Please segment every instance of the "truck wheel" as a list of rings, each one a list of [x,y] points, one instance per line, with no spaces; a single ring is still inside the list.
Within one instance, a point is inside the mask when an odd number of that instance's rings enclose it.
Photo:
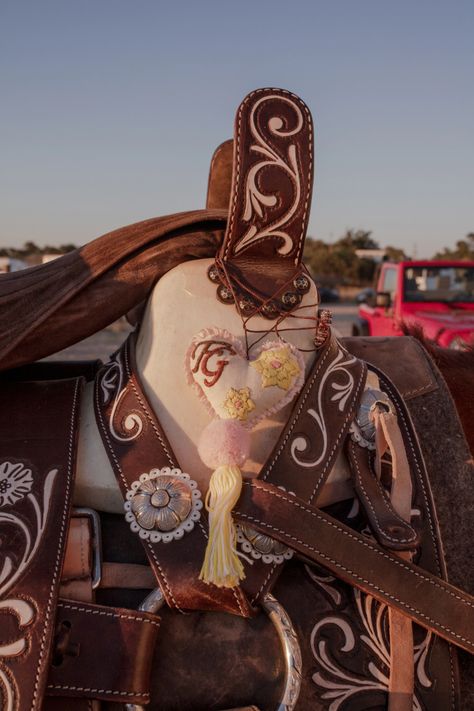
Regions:
[[[370,335],[369,326],[367,320],[359,318],[357,321],[352,324],[352,336],[363,336],[365,337]]]

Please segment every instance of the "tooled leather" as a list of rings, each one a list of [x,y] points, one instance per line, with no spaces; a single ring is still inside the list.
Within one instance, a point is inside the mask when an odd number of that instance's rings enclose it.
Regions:
[[[365,365],[347,353],[335,339],[331,337],[314,365],[306,386],[297,401],[292,416],[282,432],[267,465],[263,469],[264,477],[292,491],[305,500],[311,501],[321,489],[344,442],[345,436],[356,411],[365,380]],[[100,383],[104,376],[99,374],[96,390],[96,410],[102,437],[107,450],[112,454],[111,461],[123,492],[127,490],[142,471],[161,466],[176,466],[176,458],[151,408],[145,408],[146,399],[139,385],[134,364],[134,339],[131,338],[125,349],[121,366],[132,386],[121,390],[120,401],[113,418],[113,425],[107,433],[107,422],[113,411],[113,400],[103,409],[100,405]],[[186,609],[208,609],[214,593],[221,604],[229,592],[205,585],[197,579],[205,539],[203,535],[205,528],[197,526],[180,541],[162,545],[145,543],[152,564],[157,572],[164,593],[171,606]],[[257,560],[245,567],[246,577],[241,586],[253,605],[272,587],[282,564],[265,564]],[[145,416],[141,418],[143,425],[141,433],[129,443],[122,444],[113,437],[113,429],[120,431],[121,424],[141,411]],[[311,437],[306,437],[304,459],[299,460],[294,451],[304,432],[311,432],[314,427],[315,414],[324,427],[323,450],[315,452],[311,445]],[[184,555],[183,550],[189,558],[187,576],[183,580],[182,565]],[[132,463],[132,469],[128,470],[127,457]],[[242,614],[240,596],[238,612]],[[147,418],[153,427],[146,427]]]
[[[320,351],[305,385],[296,402],[291,415],[261,473],[260,478],[293,493],[301,499],[310,503],[316,500],[330,473],[336,458],[343,447],[347,433],[356,413],[366,378],[366,365],[346,351],[335,337],[331,336],[326,344]],[[270,590],[282,568],[282,564],[254,565],[247,571],[245,587],[252,601],[257,602]]]
[[[412,526],[398,515],[391,505],[389,500],[371,467],[371,455],[368,449],[361,446],[349,439],[346,449],[351,467],[354,488],[370,522],[372,532],[380,544],[391,550],[406,551],[414,550],[420,544],[419,536]]]
[[[250,524],[290,546],[304,557],[326,567],[343,580],[374,596],[378,600],[395,607],[418,623],[459,647],[474,654],[474,598],[421,568],[394,556],[362,535],[356,533],[325,513],[262,481],[252,480],[244,483],[243,493],[235,511],[236,518]]]
[[[107,366],[97,376],[95,392],[95,409],[99,430],[119,485],[124,496],[135,480],[143,473],[155,468],[179,466],[165,435],[154,413],[149,407],[137,377],[134,362],[134,339],[130,338],[111,366]],[[202,515],[192,531],[170,544],[154,543],[149,540],[143,540],[143,545],[167,602],[170,607],[182,610],[194,609],[227,611],[246,617],[252,613],[241,588],[218,588],[200,581],[198,576],[207,542],[207,523]],[[109,400],[104,383],[110,382],[111,369],[118,368],[120,382],[114,381],[115,390]],[[140,422],[138,433],[124,432],[124,424],[128,418],[135,418],[135,423]],[[119,441],[114,432],[121,432],[125,435]]]
[[[51,655],[55,612],[65,545],[75,463],[78,409],[83,380],[77,379],[37,383],[6,383],[2,385],[2,396],[7,404],[0,412],[0,465],[4,474],[0,498],[0,525],[2,541],[3,572],[0,587],[1,624],[0,671],[0,691],[3,704],[19,711],[34,711],[41,707]]]
[[[66,600],[60,600],[57,608],[56,625],[56,647],[47,682],[47,693],[54,696],[83,697],[94,699],[144,704],[148,703],[150,698],[150,677],[153,654],[160,624],[159,618],[149,613]],[[60,647],[59,640],[65,629],[67,637]]]
[[[236,115],[232,185],[229,221],[219,257],[239,284],[264,299],[277,295],[299,270],[309,214],[313,176],[313,131],[311,115],[305,104],[295,94],[279,89],[262,89],[253,92],[244,99]]]
[[[414,337],[374,337],[347,337],[342,339],[342,343],[349,351],[369,364],[390,373],[390,377],[396,388],[405,401],[415,398],[438,389],[433,372],[420,343]]]

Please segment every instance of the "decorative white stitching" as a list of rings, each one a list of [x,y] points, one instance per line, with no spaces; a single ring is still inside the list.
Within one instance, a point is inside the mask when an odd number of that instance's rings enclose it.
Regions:
[[[126,372],[133,390],[144,412],[156,435],[168,459],[168,461],[172,467],[177,466],[172,457],[156,425],[152,416],[141,397],[135,384],[135,377],[131,372],[128,357],[128,346],[125,350],[124,355]]]
[[[312,185],[311,176],[313,163],[312,140],[313,134],[311,113],[302,99],[293,93],[283,89],[267,88],[263,88],[251,92],[240,105],[238,115],[236,143],[236,153],[237,157],[235,187],[232,203],[232,209],[229,221],[228,235],[232,234],[233,226],[236,212],[237,198],[239,193],[241,164],[240,157],[240,150],[242,119],[243,110],[246,104],[256,95],[271,91],[291,97],[294,100],[303,108],[307,118],[309,127],[309,132],[308,151],[310,158],[308,170],[306,196],[302,221],[302,227],[298,243],[298,250],[294,260],[297,265],[302,251],[304,235],[305,237],[306,217]],[[230,246],[230,240],[228,240],[224,254],[224,260],[227,259]]]
[[[261,594],[264,588],[265,588],[274,572],[279,564],[273,563],[268,574],[265,579],[260,588],[253,598],[251,602],[253,606],[257,601]]]
[[[309,395],[314,382],[332,349],[332,344],[330,344],[325,353],[314,374],[311,378],[303,394],[300,405],[293,416],[291,423],[285,436],[271,463],[268,466],[261,480],[266,480],[268,476],[281,454],[294,428]]]
[[[369,580],[361,577],[349,568],[346,567],[309,544],[289,534],[284,531],[259,520],[259,519],[240,513],[239,515],[260,525],[278,532],[288,539],[295,541],[304,547],[313,551],[323,559],[329,562],[337,568],[344,571],[360,582],[368,585],[370,589],[376,590],[386,597],[398,603],[403,607],[431,623],[435,629],[442,629],[463,642],[470,648],[474,649],[474,643],[470,640],[458,634],[448,627],[431,618],[424,613],[381,588]],[[431,580],[425,579],[430,583],[452,596],[472,607],[472,604]],[[423,579],[424,577],[412,570],[408,569],[409,572]],[[380,552],[375,549],[371,549],[378,553]],[[367,545],[363,542],[362,545]],[[341,531],[345,534],[347,532]]]
[[[147,692],[129,692],[106,689],[102,689],[86,687],[82,687],[69,685],[57,685],[50,684],[46,687],[49,689],[53,689],[75,691],[94,693],[109,694],[116,696],[136,697],[145,698],[149,698],[151,693]]]
[[[39,656],[32,701],[32,711],[37,708],[40,673],[43,657],[45,653],[46,639],[52,620],[52,604],[61,563],[63,544],[68,516],[68,507],[66,504],[63,508],[58,541],[57,553],[50,590],[46,607],[45,618],[47,622],[44,628],[41,640]],[[76,382],[71,412],[71,422],[69,438],[66,487],[64,499],[69,502],[72,476],[73,446],[75,435],[75,425],[77,417],[77,399],[80,382],[79,378]]]
[[[294,506],[303,510],[313,517],[334,528],[344,535],[354,540],[359,544],[368,548],[378,555],[388,560],[392,563],[404,569],[409,573],[434,586],[470,607],[474,608],[474,604],[467,599],[458,595],[454,592],[421,573],[410,568],[401,560],[387,554],[367,541],[363,540],[340,527],[335,521],[325,518],[295,499],[265,488],[264,491],[270,495],[281,499]],[[239,511],[238,516],[251,520],[258,524],[276,531],[286,537],[296,541],[302,545],[311,549],[310,545],[289,534],[285,531],[251,516]],[[244,482],[244,486],[259,488],[255,483]],[[318,553],[317,549],[313,549]]]
[[[115,464],[118,473],[125,488],[128,489],[128,483],[124,475],[119,462],[112,447],[111,443],[103,418],[99,400],[99,392],[97,386],[95,389],[95,393],[97,416],[98,422],[104,434],[104,436],[108,444],[110,454]],[[153,548],[149,541],[143,540],[149,550],[156,564],[162,578],[163,583],[170,598],[173,602],[177,610],[183,613],[176,600],[156,556]]]
[[[429,383],[417,388],[403,393],[403,396],[406,398],[415,394],[420,393],[433,387],[433,383],[431,380]]]
[[[342,437],[345,433],[345,428],[348,422],[353,417],[353,413],[350,409],[349,411],[344,419],[341,429],[332,449],[327,458],[326,463],[317,481],[314,489],[307,503],[311,503],[318,492],[322,481],[329,467],[332,463],[332,458]],[[367,368],[363,366],[354,397],[355,401],[362,387],[363,382],[365,383]]]
[[[409,427],[402,407],[399,405],[397,408],[397,413],[400,417],[402,421],[406,437],[407,437],[415,465],[418,472],[417,480],[420,482],[426,511],[428,518],[428,523],[431,533],[432,540],[436,561],[438,575],[442,575],[443,569],[439,555],[437,538],[431,514],[430,500],[427,493],[422,472],[414,445]],[[383,384],[393,399],[397,403],[399,398],[394,388],[386,376],[375,368],[374,371],[381,377]]]
[[[122,614],[115,612],[102,610],[92,609],[64,603],[59,603],[58,607],[75,611],[82,612],[89,614],[133,621],[153,625],[159,628],[161,622],[129,614]]]
[[[372,512],[379,532],[384,538],[395,543],[409,543],[416,540],[416,531],[409,538],[403,539],[389,536],[380,523],[375,509],[369,497],[363,484],[362,477],[355,452],[356,445],[352,442],[350,442],[349,446],[352,451],[352,460],[355,466],[357,473],[356,475],[364,497]],[[398,521],[402,523],[404,528],[407,526],[408,522],[406,521],[398,515],[386,497],[381,485],[375,477],[373,482],[375,482],[384,499],[384,503],[389,511]]]

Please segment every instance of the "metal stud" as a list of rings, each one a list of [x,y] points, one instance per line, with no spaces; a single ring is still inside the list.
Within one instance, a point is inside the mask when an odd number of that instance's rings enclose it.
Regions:
[[[309,279],[305,274],[300,274],[294,279],[293,284],[295,288],[299,293],[303,294],[307,293],[310,289],[311,284]]]
[[[282,295],[281,300],[283,307],[287,310],[292,308],[298,305],[301,301],[301,295],[294,292],[287,291]]]
[[[221,279],[220,271],[216,265],[217,264],[212,264],[208,269],[207,274],[209,279],[214,283],[218,283],[222,280]]]
[[[224,303],[229,304],[234,303],[234,296],[231,289],[223,284],[221,284],[217,290],[217,295],[220,301]]]

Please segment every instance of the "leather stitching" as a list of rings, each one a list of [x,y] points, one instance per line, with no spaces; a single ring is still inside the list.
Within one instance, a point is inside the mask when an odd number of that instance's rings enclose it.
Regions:
[[[416,540],[416,534],[413,530],[413,534],[408,538],[403,539],[399,538],[395,538],[388,535],[380,523],[375,509],[369,497],[363,484],[357,456],[355,454],[355,449],[356,445],[352,442],[348,445],[352,451],[352,460],[355,466],[357,472],[356,476],[364,498],[368,504],[373,514],[378,531],[386,539],[395,543],[409,543]],[[398,521],[402,523],[405,529],[407,525],[407,522],[397,514],[388,500],[379,481],[374,478],[374,480],[379,490],[384,498],[384,503],[390,512]]]
[[[160,624],[159,620],[153,620],[134,615],[117,613],[118,612],[111,612],[103,610],[93,609],[78,606],[64,603],[59,603],[57,608],[67,609],[75,611],[82,612],[89,614],[133,621],[140,623],[150,624],[159,628]]]
[[[52,616],[52,605],[56,587],[56,582],[59,576],[67,521],[69,512],[66,505],[63,509],[58,540],[57,553],[49,595],[45,613],[46,624],[43,631],[40,646],[40,650],[33,693],[32,704],[32,711],[36,708],[39,700],[38,695],[38,689],[41,672],[41,668],[45,651],[47,635],[51,626]],[[64,499],[68,502],[72,481],[72,472],[73,450],[75,435],[75,428],[77,413],[77,400],[79,385],[81,381],[77,379],[75,387],[72,406],[68,452],[67,479]]]
[[[304,110],[308,122],[309,130],[308,153],[310,157],[308,171],[306,196],[302,218],[302,227],[298,242],[298,247],[294,262],[297,265],[300,259],[306,229],[306,217],[309,205],[309,199],[312,184],[311,177],[313,161],[312,144],[312,138],[313,132],[311,115],[308,108],[300,98],[291,92],[285,90],[279,89],[264,88],[251,92],[240,105],[238,113],[236,144],[236,153],[237,159],[234,188],[232,203],[232,210],[230,215],[228,231],[224,239],[232,234],[240,185],[241,157],[240,150],[242,119],[243,110],[246,105],[254,96],[270,91],[276,91],[278,96],[283,94],[294,99],[298,106]],[[230,240],[227,241],[223,259],[227,261],[230,245]]]
[[[126,372],[136,397],[140,404],[158,439],[172,467],[177,466],[166,446],[166,444],[157,428],[149,411],[141,397],[135,384],[134,376],[131,371],[128,356],[128,348],[126,348],[124,355]],[[245,617],[241,597],[242,594],[232,588],[233,595],[242,616]],[[164,575],[156,554],[150,544],[148,544],[152,553],[153,558],[161,573],[164,579]],[[171,591],[169,584],[165,581],[166,586],[178,610],[182,612],[177,603]],[[200,526],[207,540],[208,536],[201,521]]]
[[[76,691],[94,693],[99,693],[110,694],[116,696],[136,697],[147,698],[151,697],[149,692],[131,692],[121,691],[106,689],[102,689],[86,687],[82,687],[69,685],[55,685],[51,684],[46,687],[49,689]]]
[[[337,568],[347,573],[360,582],[381,593],[386,597],[396,602],[402,607],[414,613],[432,624],[435,629],[441,629],[462,641],[468,646],[474,650],[474,643],[470,640],[458,634],[448,627],[431,618],[427,615],[419,610],[386,591],[367,579],[361,577],[349,568],[346,567],[309,544],[289,534],[254,517],[241,514],[244,517],[264,527],[269,528],[280,533],[285,537],[295,541],[304,547],[313,551],[323,559],[328,561]],[[427,581],[437,587],[470,606],[472,606],[472,604],[439,585],[433,581],[427,579]],[[408,572],[416,576],[423,578],[422,576],[408,568]],[[363,546],[367,544],[361,542]]]
[[[314,510],[310,509],[302,503],[291,498],[285,496],[265,488],[264,491],[270,495],[281,499],[294,506],[303,510],[313,517],[334,528],[344,535],[355,541],[360,545],[367,547],[379,556],[385,558],[395,565],[399,566],[412,575],[421,579],[446,593],[470,607],[474,608],[474,604],[465,598],[462,597],[428,577],[417,571],[413,570],[400,560],[388,555],[373,545],[368,541],[363,541],[358,537],[343,529],[333,521],[330,521],[320,515]],[[246,518],[255,522],[264,527],[273,529],[286,537],[296,541],[302,545],[311,549],[310,545],[289,534],[285,531],[274,526],[242,512],[238,512],[238,516]],[[248,486],[256,488],[263,488],[253,484],[245,482],[243,486]],[[318,549],[313,549],[318,553]]]
[[[291,423],[285,436],[271,463],[270,463],[261,480],[266,480],[281,454],[289,438],[295,427],[300,414],[310,394],[311,389],[319,373],[331,351],[331,344],[330,344],[310,381],[303,395],[300,405],[294,414]]]
[[[436,560],[438,576],[442,576],[442,568],[438,550],[437,539],[431,514],[430,500],[428,496],[417,454],[413,442],[410,430],[406,418],[402,409],[398,405],[397,414],[401,419],[404,427],[404,431],[408,440],[414,461],[418,474],[417,480],[421,485],[423,497],[428,518],[428,523],[431,533],[432,541]],[[383,384],[386,389],[396,404],[398,398],[396,393],[390,382],[384,374],[374,369],[376,373],[381,375]]]
[[[104,423],[99,401],[99,390],[97,386],[95,389],[95,395],[97,415],[98,422],[104,434],[104,436],[108,444],[110,456],[112,457],[117,470],[125,489],[128,489],[128,483],[124,475],[119,462],[112,447],[108,433]],[[174,596],[156,556],[154,550],[149,541],[143,540],[143,542],[147,547],[159,571],[162,578],[162,581],[170,598],[178,611],[182,612]]]
[[[264,580],[260,588],[253,598],[251,602],[252,606],[256,603],[262,592],[269,582],[271,578],[271,577],[276,569],[281,564],[273,563],[270,570],[268,574]]]
[[[128,346],[124,353],[125,366],[129,381],[136,397],[139,402],[144,413],[147,419],[151,425],[168,459],[168,461],[172,467],[176,467],[176,464],[171,455],[152,417],[140,395],[135,384],[135,379],[131,372],[128,357]]]
[[[411,391],[404,392],[404,397],[406,398],[413,395],[421,393],[432,388],[434,384],[431,380],[429,383],[415,389],[409,390]]]
[[[354,415],[351,407],[344,420],[338,436],[328,457],[325,465],[317,481],[314,489],[307,503],[311,503],[318,492],[324,477],[328,469],[333,463],[333,456],[338,446],[342,436],[346,434],[345,429],[349,420],[353,419]],[[362,384],[365,383],[367,369],[364,365],[362,369],[358,384],[354,396],[354,400],[352,400],[351,404],[356,400],[361,388]]]

